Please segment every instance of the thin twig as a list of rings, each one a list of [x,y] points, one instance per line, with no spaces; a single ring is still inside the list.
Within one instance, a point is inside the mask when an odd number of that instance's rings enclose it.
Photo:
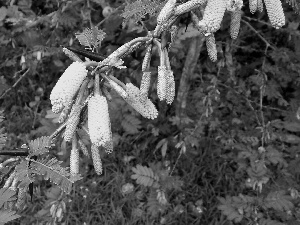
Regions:
[[[269,47],[273,50],[274,50],[276,49],[272,46],[271,45],[263,36],[259,34],[259,33],[251,24],[246,21],[242,19],[241,21],[247,25],[251,30],[255,32],[260,39]]]
[[[4,92],[0,97],[1,100],[10,90],[11,92],[11,89],[15,88],[22,79],[27,75],[30,70],[30,68],[28,68],[24,74],[13,84],[14,85],[4,91]]]

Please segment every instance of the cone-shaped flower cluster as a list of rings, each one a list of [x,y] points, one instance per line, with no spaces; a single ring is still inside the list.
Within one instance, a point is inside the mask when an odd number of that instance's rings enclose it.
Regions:
[[[200,27],[204,27],[204,30],[209,33],[214,32],[215,32],[220,29],[221,21],[222,23],[223,18],[226,8],[228,0],[208,0],[207,5],[205,8],[204,13],[203,19],[199,22]]]
[[[157,24],[162,24],[171,17],[174,12],[175,4],[176,4],[176,0],[168,0],[167,2],[162,9],[159,14],[157,18]]]
[[[140,90],[140,101],[143,103],[145,103],[147,99],[148,92],[150,87],[151,76],[151,72],[143,72],[141,83]]]
[[[107,101],[105,97],[104,97],[97,94],[95,96],[91,97],[88,103],[88,121],[89,133],[92,144],[93,144],[98,147],[101,146],[105,147],[107,152],[109,153],[113,151],[112,140],[112,136],[110,120]]]
[[[273,27],[274,27],[277,29],[285,25],[285,17],[282,5],[281,0],[264,0],[264,2],[266,6],[268,16]]]
[[[250,12],[253,14],[257,11],[258,1],[256,0],[249,0],[249,4]]]
[[[64,138],[65,141],[70,142],[72,139],[75,132],[77,128],[78,122],[79,124],[80,115],[82,107],[81,105],[74,104],[69,117],[66,125],[66,129],[65,133]]]
[[[109,85],[124,99],[126,99],[128,97],[128,93],[118,84],[115,82],[111,80],[109,80]]]
[[[52,106],[52,111],[55,113],[59,113],[63,108],[63,107],[69,105],[79,88],[83,81],[87,75],[87,71],[84,64],[79,62],[73,62],[65,71],[56,84],[52,91],[50,95],[50,98]]]
[[[211,60],[214,62],[217,60],[217,51],[215,42],[215,38],[213,34],[209,34],[211,35],[206,36],[206,43],[208,54]]]
[[[241,18],[242,14],[242,10],[238,9],[234,11],[231,14],[231,18],[230,31],[230,35],[232,39],[236,39],[238,37],[240,26]]]
[[[126,86],[126,91],[128,95],[128,97],[123,99],[129,104],[138,112],[144,117],[149,119],[153,119],[157,118],[158,112],[153,103],[152,103],[147,97],[145,101],[141,101],[140,96],[140,92],[139,88],[138,88],[131,83],[127,83]]]
[[[158,98],[162,101],[166,98],[167,82],[167,77],[166,79],[167,74],[167,70],[166,66],[158,66],[158,75],[157,88],[157,92]]]
[[[263,12],[263,4],[262,0],[257,0],[257,8],[259,12]]]
[[[167,70],[167,85],[166,89],[167,87],[166,94],[166,100],[167,104],[172,104],[173,100],[174,102],[175,92],[175,81],[174,77],[173,72],[172,70]]]

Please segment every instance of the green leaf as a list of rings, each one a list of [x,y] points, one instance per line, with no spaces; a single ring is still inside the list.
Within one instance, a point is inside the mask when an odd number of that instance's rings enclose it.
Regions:
[[[50,159],[46,158],[46,159],[31,160],[30,168],[31,172],[44,176],[47,181],[48,178],[52,182],[59,186],[64,192],[69,193],[71,192],[72,184],[76,181],[81,179],[80,175],[74,176],[70,176],[72,175],[68,172],[67,168],[65,168],[60,165],[62,162],[57,160],[56,158],[52,158]]]
[[[74,34],[79,41],[81,45],[91,48],[93,47],[95,48],[101,45],[101,41],[105,38],[105,34],[106,35],[104,31],[100,29],[100,30],[96,27],[92,27],[91,29],[89,28],[83,29],[85,30],[81,33]]]
[[[150,168],[139,165],[137,165],[135,169],[135,167],[131,168],[134,173],[135,174],[131,175],[131,179],[135,179],[137,183],[147,187],[147,186],[150,187],[159,188],[160,184],[159,186],[158,180],[159,182],[159,177],[155,174],[154,173],[152,169]]]
[[[264,200],[264,206],[268,208],[273,208],[274,210],[283,211],[288,211],[294,208],[294,206],[292,202],[289,200],[291,200],[291,196],[285,194],[285,191],[275,191],[277,192],[272,192],[268,194],[266,198]]]
[[[126,114],[124,117],[124,118],[121,124],[125,131],[129,133],[130,134],[136,134],[138,133],[140,128],[141,128],[141,121],[136,117],[132,115]]]
[[[34,140],[30,141],[29,145],[30,149],[30,157],[36,155],[41,155],[49,151],[50,144],[50,140],[48,136],[44,136],[39,138],[38,138]]]
[[[232,220],[237,223],[242,221],[243,217],[243,214],[238,211],[236,207],[234,207],[233,202],[231,197],[227,196],[225,200],[225,198],[219,198],[219,200],[221,203],[218,207],[218,209],[222,211],[222,215],[223,214],[230,220]]]
[[[136,2],[130,3],[125,6],[124,11],[122,14],[123,19],[124,17],[123,24],[123,28],[125,25],[130,19],[134,21],[133,22],[137,23],[137,22],[142,20],[148,13],[151,17],[152,16],[156,13],[162,8],[163,4],[164,3],[161,3],[157,0],[137,0]]]

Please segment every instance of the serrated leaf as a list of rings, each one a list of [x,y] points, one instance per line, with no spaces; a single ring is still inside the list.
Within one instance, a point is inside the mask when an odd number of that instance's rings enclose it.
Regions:
[[[52,182],[59,186],[64,192],[69,193],[70,193],[72,186],[72,184],[76,181],[81,179],[80,175],[74,176],[76,175],[73,176],[69,173],[67,168],[65,168],[60,165],[62,162],[57,160],[56,158],[52,158],[50,159],[46,158],[46,159],[31,160],[30,169],[32,173],[34,173],[45,176],[46,181],[48,178]]]
[[[83,32],[75,34],[76,37],[79,41],[81,45],[91,48],[95,48],[101,45],[101,41],[105,38],[105,34],[106,35],[104,31],[100,29],[100,30],[96,27],[92,27],[91,29],[89,28],[85,28]]]
[[[125,131],[131,134],[136,134],[138,133],[140,128],[141,128],[141,121],[136,117],[132,115],[127,115],[129,114],[125,115],[123,120],[121,124]]]
[[[15,211],[4,210],[0,210],[0,224],[4,224],[5,223],[16,219],[20,217],[21,216],[17,215]]]
[[[30,152],[30,157],[36,155],[41,155],[49,151],[50,144],[50,140],[48,136],[44,136],[39,138],[38,138],[32,141],[31,140],[29,144]]]
[[[156,176],[155,175],[151,168],[140,166],[142,165],[137,165],[135,169],[135,167],[132,168],[132,171],[136,174],[131,175],[131,179],[135,179],[137,183],[146,186],[155,187],[159,187],[158,181],[158,177]]]
[[[152,16],[159,11],[162,7],[162,3],[161,3],[157,0],[137,0],[137,1],[130,3],[125,6],[124,11],[121,16],[124,17],[123,22],[123,27],[129,20],[133,20],[134,23],[138,23],[137,22],[142,20],[148,13],[151,17]]]
[[[272,192],[268,194],[266,198],[264,199],[264,203],[265,207],[269,208],[273,208],[274,210],[283,211],[288,211],[294,208],[294,206],[292,202],[290,201],[292,196],[286,195],[284,191],[275,191],[277,192]]]

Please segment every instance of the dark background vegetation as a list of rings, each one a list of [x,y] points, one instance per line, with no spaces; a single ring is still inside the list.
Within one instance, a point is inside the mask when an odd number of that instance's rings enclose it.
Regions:
[[[185,31],[190,16],[184,15],[180,23],[181,31],[169,54],[171,65],[175,76],[177,97],[171,106],[159,101],[156,92],[156,76],[159,63],[158,55],[154,54],[151,61],[152,85],[149,97],[159,109],[159,117],[153,121],[140,117],[116,95],[109,106],[115,145],[113,154],[103,157],[104,174],[98,177],[93,169],[91,160],[82,156],[80,171],[84,179],[75,184],[73,192],[65,198],[67,209],[62,220],[66,224],[230,224],[236,217],[243,216],[237,224],[255,224],[258,220],[262,224],[300,224],[300,212],[298,196],[300,171],[300,136],[300,123],[296,116],[299,105],[300,51],[299,18],[288,4],[282,2],[286,13],[286,26],[277,30],[270,26],[266,12],[249,14],[248,1],[244,1],[243,14],[238,40],[232,40],[229,35],[230,15],[226,13],[221,28],[216,34],[218,61],[213,64],[208,57],[203,37],[190,27]],[[106,37],[96,51],[106,56],[120,46],[136,37],[145,36],[148,30],[154,30],[156,23],[155,16],[144,18],[142,24],[129,21],[126,26],[122,26],[122,12],[126,1],[79,0],[75,1],[35,0],[12,0],[0,2],[0,108],[4,110],[5,120],[4,126],[8,135],[6,149],[17,148],[35,138],[51,134],[58,126],[50,109],[49,95],[56,82],[71,61],[62,51],[62,46],[70,46],[84,49],[75,38],[76,33],[94,25],[106,32]],[[171,169],[174,176],[178,176],[182,182],[182,187],[166,193],[169,205],[159,213],[150,207],[151,193],[148,188],[136,185],[130,177],[132,173],[131,168],[139,163],[148,167],[150,163],[161,164],[162,168]],[[33,202],[28,201],[21,220],[17,220],[14,224],[51,224],[50,203],[58,197],[55,185],[42,180],[36,182]],[[141,63],[146,50],[142,48],[123,59],[128,69],[119,72],[116,76],[122,81],[139,85],[141,78]],[[292,197],[283,199],[292,202],[293,207],[274,208],[253,201],[248,198],[264,199],[274,190]],[[70,146],[62,142],[50,154],[56,155],[68,167]],[[128,183],[134,184],[134,190],[128,194],[122,193],[122,186]],[[224,204],[233,216],[230,220],[217,207]],[[242,196],[246,199],[240,208],[233,196]],[[219,197],[229,196],[226,203],[220,203]],[[174,147],[179,143],[184,143],[186,149]],[[111,15],[109,10],[108,5],[114,9]],[[258,187],[262,185],[261,193]]]

